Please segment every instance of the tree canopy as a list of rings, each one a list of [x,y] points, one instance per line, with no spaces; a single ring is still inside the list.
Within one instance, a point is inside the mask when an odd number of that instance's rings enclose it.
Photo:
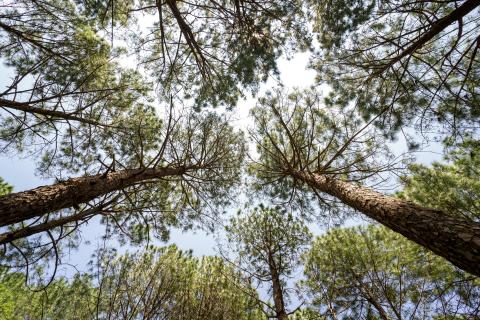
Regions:
[[[249,212],[231,219],[230,223],[226,228],[228,243],[235,256],[233,263],[243,272],[250,282],[265,285],[269,293],[269,301],[262,301],[263,311],[268,318],[275,317],[281,320],[288,319],[288,315],[294,314],[298,310],[296,306],[287,310],[287,305],[290,295],[288,280],[297,268],[300,256],[311,239],[311,235],[305,223],[286,211],[277,208],[260,205]]]
[[[379,114],[384,115],[374,122],[391,136],[403,127],[415,125],[420,133],[439,132],[454,137],[469,132],[475,132],[478,127],[478,75],[479,59],[477,55],[478,47],[478,0],[463,1],[456,0],[414,2],[402,0],[383,1],[353,0],[312,2],[314,27],[320,47],[311,64],[319,70],[319,80],[331,84],[334,89],[327,101],[345,105],[352,103],[361,111],[364,117],[371,118]]]
[[[479,167],[480,5],[479,0],[327,0],[323,1],[221,0],[0,0],[0,164],[7,157],[33,163],[43,184],[24,183],[23,173],[0,171],[0,189],[0,310],[6,318],[193,319],[465,319],[478,317],[480,262]],[[217,241],[216,254],[201,257],[173,246],[163,247],[173,229],[184,232],[201,229]],[[308,88],[286,87],[306,75],[294,60],[309,55],[301,61],[317,76]],[[434,161],[428,150],[442,150],[444,161]],[[83,268],[71,264],[72,255],[89,264]],[[89,243],[96,246],[93,257],[86,259]],[[341,227],[345,223],[362,225],[355,228]],[[283,65],[293,70],[284,74]]]
[[[397,234],[383,227],[371,225],[367,227],[345,228],[332,229],[326,234],[315,239],[310,250],[305,256],[305,285],[309,294],[313,297],[313,306],[331,319],[403,319],[407,318],[422,319],[465,319],[478,317],[480,289],[478,279],[455,268],[443,260]]]
[[[449,163],[435,162],[429,167],[423,165],[415,164],[410,166],[411,173],[403,177],[404,188],[399,194],[399,196],[419,203],[425,205],[442,209],[456,215],[466,217],[475,221],[479,221],[480,212],[479,209],[479,169],[479,148],[478,141],[474,140],[467,140],[452,148],[445,156],[445,160]]]
[[[190,253],[181,251],[174,246],[162,248],[149,248],[136,254],[114,255],[107,253],[101,256],[95,269],[95,273],[91,275],[77,276],[71,281],[62,278],[53,282],[46,288],[25,285],[23,274],[2,272],[0,279],[0,309],[4,319],[30,318],[35,319],[45,318],[52,319],[176,319],[260,319],[260,311],[255,300],[256,292],[241,281],[239,274],[217,257],[194,258]]]

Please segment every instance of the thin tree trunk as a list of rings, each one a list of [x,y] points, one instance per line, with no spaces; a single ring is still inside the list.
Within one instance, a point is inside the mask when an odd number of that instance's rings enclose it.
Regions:
[[[31,104],[9,100],[4,99],[0,98],[0,107],[2,107],[22,111],[27,113],[41,115],[49,117],[75,121],[93,125],[96,126],[108,126],[97,121],[77,116],[74,114],[60,111],[50,110],[40,108],[29,105]]]
[[[276,315],[278,320],[288,320],[288,316],[286,312],[283,294],[279,274],[276,268],[274,260],[271,254],[269,254],[268,259],[269,268],[272,281],[273,297]]]
[[[170,168],[148,169],[131,169],[84,177],[74,178],[48,186],[43,186],[23,192],[13,193],[0,197],[0,226],[4,226],[23,221],[62,209],[85,203],[105,194],[127,187],[139,182],[170,176],[179,176],[186,172],[187,168],[183,167]]]
[[[170,9],[191,51],[191,52],[195,59],[201,73],[204,78],[208,80],[209,78],[208,63],[203,53],[201,48],[197,42],[193,33],[189,25],[182,16],[180,11],[177,5],[176,0],[166,0],[165,2]]]
[[[381,305],[370,295],[366,295],[365,297],[368,302],[378,311],[379,315],[382,320],[390,320],[390,319]]]
[[[368,287],[359,277],[351,267],[350,271],[355,278],[357,282],[357,287],[363,294],[366,300],[376,309],[379,314],[380,318],[383,320],[390,320],[390,319],[387,313],[383,307],[377,300],[374,295]]]
[[[370,189],[337,179],[330,179],[323,175],[312,173],[292,173],[293,176],[305,182],[318,191],[324,192],[337,198],[346,204],[424,247],[445,258],[458,267],[480,277],[480,224],[463,218],[450,216],[440,210],[423,207],[414,203],[378,193]]]
[[[429,29],[419,38],[398,55],[395,57],[386,65],[379,70],[375,72],[375,75],[379,75],[406,56],[412,54],[416,51],[422,47],[429,41],[453,23],[460,20],[476,8],[480,6],[480,0],[468,0],[449,14],[433,23]]]

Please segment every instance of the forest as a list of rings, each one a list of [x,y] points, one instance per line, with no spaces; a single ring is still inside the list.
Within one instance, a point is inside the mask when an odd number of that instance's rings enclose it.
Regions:
[[[32,319],[257,320],[416,320],[480,320],[480,47],[480,0],[0,0],[0,320]]]

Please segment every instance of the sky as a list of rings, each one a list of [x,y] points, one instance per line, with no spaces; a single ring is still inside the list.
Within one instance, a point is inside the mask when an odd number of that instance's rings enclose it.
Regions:
[[[36,170],[35,159],[30,158],[14,153],[9,154],[0,154],[0,175],[3,179],[14,187],[14,192],[22,191],[52,183],[52,181],[47,179],[43,179],[36,174]],[[279,68],[281,79],[286,88],[305,88],[314,84],[315,72],[307,69],[308,57],[308,53],[301,53],[288,60],[282,58],[279,62]],[[192,250],[194,255],[198,256],[216,254],[216,242],[213,235],[208,235],[202,231],[194,231],[184,232],[174,229],[171,233],[169,244],[174,243],[182,249],[187,250]],[[75,265],[79,270],[85,269],[85,264],[90,258],[90,256],[98,245],[103,229],[97,222],[93,221],[83,229],[83,238],[90,241],[90,245],[84,244],[77,252],[71,252],[68,259],[63,261],[69,264]],[[246,129],[252,125],[248,115],[250,110],[255,104],[255,98],[250,96],[246,99],[239,102],[238,105],[234,111],[232,124],[239,129]],[[0,89],[6,86],[12,73],[4,66],[0,66]],[[272,77],[259,91],[263,92],[277,83]],[[129,248],[131,251],[135,248]],[[233,207],[231,210],[236,211]]]
[[[51,181],[43,179],[36,174],[34,159],[25,158],[18,154],[0,154],[0,175],[5,181],[14,186],[14,192],[21,191],[52,183]],[[315,85],[316,71],[307,68],[310,53],[299,53],[288,60],[283,58],[279,60],[278,65],[281,81],[287,91],[296,88],[306,88],[313,86],[325,95],[328,91],[328,87]],[[171,233],[169,244],[175,244],[185,250],[192,250],[195,256],[217,254],[215,237],[202,231],[194,231],[184,232],[174,229]],[[63,261],[76,266],[80,270],[85,269],[85,264],[99,243],[103,228],[95,220],[83,229],[83,238],[90,241],[89,245],[83,244],[78,251],[71,252],[68,258]],[[232,124],[238,128],[244,130],[253,125],[249,116],[249,111],[255,104],[255,98],[250,96],[240,102],[234,111]],[[7,85],[10,72],[4,66],[0,66],[0,89]],[[437,154],[428,151],[420,157],[420,161],[427,164],[441,157]],[[261,87],[260,94],[276,85],[278,81],[272,78]],[[405,149],[405,143],[400,139],[392,144],[392,148],[400,152]],[[321,234],[325,230],[312,225],[312,231],[316,234]],[[441,152],[439,145],[433,145],[433,151]],[[357,224],[359,221],[350,221],[348,225]],[[231,208],[230,212],[236,211],[235,208]],[[136,249],[126,246],[130,250]]]

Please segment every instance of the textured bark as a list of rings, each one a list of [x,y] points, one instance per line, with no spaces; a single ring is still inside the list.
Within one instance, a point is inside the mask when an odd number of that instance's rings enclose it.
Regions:
[[[276,268],[274,259],[272,254],[268,254],[268,261],[272,283],[274,305],[277,319],[280,320],[288,320],[288,316],[286,312],[283,294],[279,274],[277,268]]]
[[[144,181],[170,176],[179,176],[186,172],[186,167],[178,167],[176,168],[138,169],[124,170],[110,173],[84,177],[74,178],[48,186],[43,186],[23,192],[14,193],[0,197],[0,226],[4,226],[23,221],[55,211],[88,202],[98,197],[113,191],[120,190],[133,184]]]
[[[56,227],[63,226],[69,223],[78,223],[100,213],[105,208],[109,205],[113,203],[117,198],[116,196],[115,198],[103,203],[100,205],[74,214],[69,216],[59,218],[59,219],[48,221],[47,222],[32,226],[28,226],[23,228],[10,231],[0,234],[0,245],[4,244],[9,243],[15,240],[28,237],[36,234],[50,230]]]
[[[424,247],[445,258],[458,267],[480,277],[480,223],[449,215],[440,210],[423,207],[408,201],[381,194],[370,189],[340,180],[331,179],[319,174],[293,173],[292,175],[319,191],[327,193],[337,198],[346,204]]]
[[[460,6],[453,11],[448,15],[438,20],[432,24],[428,31],[423,34],[420,38],[415,41],[386,65],[376,72],[376,74],[381,74],[386,70],[406,56],[412,54],[419,49],[454,22],[460,20],[476,8],[480,6],[480,0],[467,0]]]

